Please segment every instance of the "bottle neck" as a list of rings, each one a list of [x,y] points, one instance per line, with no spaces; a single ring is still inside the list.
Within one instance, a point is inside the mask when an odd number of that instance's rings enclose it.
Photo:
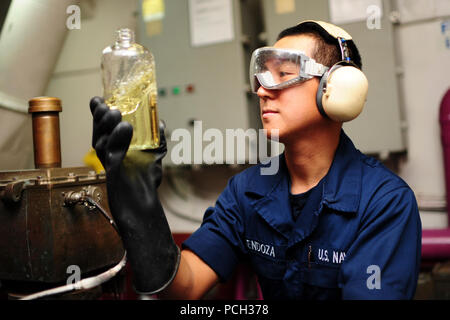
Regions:
[[[124,29],[120,29],[117,31],[116,44],[118,46],[124,47],[128,47],[131,46],[132,43],[134,43],[135,39],[133,30],[125,28]]]

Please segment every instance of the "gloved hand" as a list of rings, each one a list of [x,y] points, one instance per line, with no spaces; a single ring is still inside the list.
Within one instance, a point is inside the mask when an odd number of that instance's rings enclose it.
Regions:
[[[153,294],[162,290],[171,283],[177,272],[180,259],[180,250],[175,244],[162,207],[158,197],[157,191],[162,179],[162,166],[161,161],[167,150],[162,121],[160,127],[160,147],[152,150],[132,151],[127,152],[132,136],[133,128],[128,122],[121,122],[121,113],[117,110],[110,110],[102,98],[95,97],[90,100],[90,106],[93,117],[93,137],[92,144],[106,171],[108,201],[112,216],[118,227],[134,276],[133,282],[136,292],[144,294]]]

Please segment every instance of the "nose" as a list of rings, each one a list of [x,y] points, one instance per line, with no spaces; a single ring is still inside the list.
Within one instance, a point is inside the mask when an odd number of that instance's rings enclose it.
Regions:
[[[258,97],[262,99],[267,99],[267,98],[271,99],[275,97],[276,95],[276,90],[273,90],[267,89],[260,85],[256,93],[257,93]]]

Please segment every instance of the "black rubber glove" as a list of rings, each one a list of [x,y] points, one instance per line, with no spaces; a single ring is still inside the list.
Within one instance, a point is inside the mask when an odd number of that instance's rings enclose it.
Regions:
[[[180,258],[180,251],[174,241],[162,207],[158,197],[157,191],[162,179],[162,167],[161,160],[167,154],[167,149],[163,124],[160,125],[160,147],[156,149],[139,151],[127,151],[132,137],[133,129],[129,123],[121,121],[122,117],[118,110],[110,110],[102,98],[95,97],[90,100],[90,106],[93,117],[93,137],[92,144],[106,172],[108,201],[112,216],[118,227],[133,273],[133,281],[136,292],[144,294],[151,294],[159,292],[171,283],[176,274]]]

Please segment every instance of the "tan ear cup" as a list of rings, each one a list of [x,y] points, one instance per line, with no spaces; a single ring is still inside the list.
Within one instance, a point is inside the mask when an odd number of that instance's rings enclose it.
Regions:
[[[329,118],[335,121],[342,122],[350,121],[356,118],[361,113],[367,98],[368,88],[368,80],[362,71],[355,67],[351,66],[341,66],[332,72],[328,77],[325,91],[322,95],[322,104],[323,110]]]

